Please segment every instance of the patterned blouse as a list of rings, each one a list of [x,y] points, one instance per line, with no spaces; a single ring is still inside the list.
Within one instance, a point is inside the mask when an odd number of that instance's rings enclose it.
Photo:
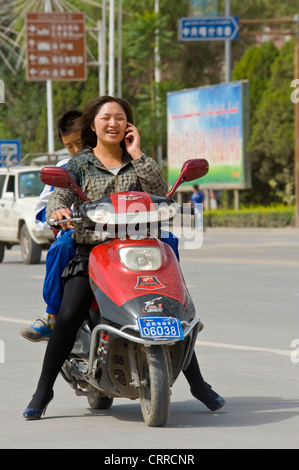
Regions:
[[[154,195],[163,196],[167,193],[167,185],[162,176],[161,170],[156,162],[145,153],[135,160],[126,152],[123,158],[122,164],[116,175],[110,171],[96,158],[90,149],[84,149],[69,160],[66,167],[71,176],[86,195],[89,198],[93,201],[99,200],[113,193],[123,191],[143,191]],[[68,189],[55,188],[49,199],[47,206],[47,222],[51,218],[51,214],[55,211],[62,208],[70,208],[74,203],[74,211],[77,211],[82,203],[81,199]],[[98,232],[88,230],[81,224],[76,224],[74,230],[73,237],[78,244],[95,244],[105,240],[108,237]]]

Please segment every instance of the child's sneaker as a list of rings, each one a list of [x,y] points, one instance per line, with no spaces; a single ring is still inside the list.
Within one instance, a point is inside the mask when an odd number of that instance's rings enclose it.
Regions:
[[[46,313],[43,317],[39,317],[30,327],[25,327],[19,330],[19,334],[28,340],[34,342],[38,342],[43,340],[48,341],[53,329],[55,324],[55,320]]]

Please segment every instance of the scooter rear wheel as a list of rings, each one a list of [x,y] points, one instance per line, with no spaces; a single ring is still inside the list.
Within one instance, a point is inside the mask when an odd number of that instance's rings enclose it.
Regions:
[[[146,424],[151,427],[160,427],[165,425],[168,421],[170,405],[170,386],[168,366],[165,352],[163,346],[152,346],[148,348],[142,346],[140,350],[139,359],[140,396],[140,401],[143,417]]]

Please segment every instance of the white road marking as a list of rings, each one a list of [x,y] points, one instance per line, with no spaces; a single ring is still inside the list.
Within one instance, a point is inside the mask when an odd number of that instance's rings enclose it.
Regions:
[[[17,318],[11,317],[0,316],[0,321],[12,323],[25,324],[32,324],[32,320],[21,319]]]
[[[205,341],[201,341],[197,340],[196,345],[206,346],[211,347],[222,349],[238,350],[243,351],[254,351],[259,352],[270,353],[282,356],[290,356],[292,350],[286,350],[270,348],[251,346],[231,344],[222,343]],[[23,319],[11,317],[0,316],[0,321],[11,323],[24,324],[31,324],[32,320]]]
[[[214,347],[222,349],[240,350],[245,351],[255,351],[262,352],[271,353],[283,356],[290,356],[291,351],[289,350],[276,349],[251,346],[239,345],[220,343],[214,342],[200,341],[196,341],[197,346],[198,345]]]
[[[281,260],[261,259],[239,258],[212,257],[201,257],[195,258],[187,257],[183,257],[183,261],[204,262],[211,263],[209,262],[216,263],[225,263],[248,264],[255,264],[278,265],[299,266],[299,261],[293,260]]]

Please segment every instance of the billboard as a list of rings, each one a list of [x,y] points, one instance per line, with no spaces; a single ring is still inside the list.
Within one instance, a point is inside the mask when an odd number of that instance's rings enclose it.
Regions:
[[[204,158],[208,160],[210,167],[209,174],[197,181],[203,188],[226,189],[244,189],[251,185],[250,164],[246,151],[249,135],[249,85],[247,81],[237,81],[168,93],[167,100],[168,166],[169,183],[172,187],[179,174],[181,167],[186,160],[194,158]],[[193,183],[185,183],[185,188],[193,184]]]

